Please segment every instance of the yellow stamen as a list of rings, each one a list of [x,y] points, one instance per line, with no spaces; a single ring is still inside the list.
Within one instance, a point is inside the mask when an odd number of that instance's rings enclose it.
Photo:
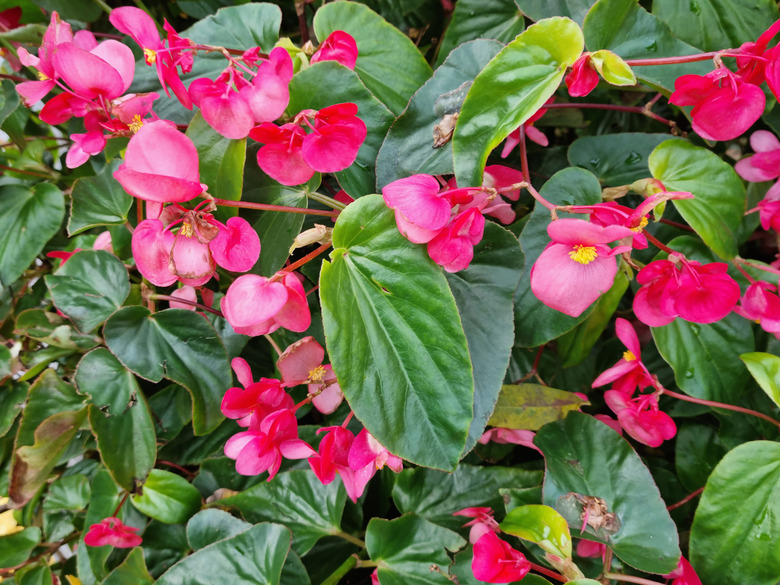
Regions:
[[[584,265],[588,264],[597,258],[598,254],[595,247],[591,246],[575,245],[573,250],[569,252],[570,258],[576,262]]]
[[[629,350],[628,350],[623,353],[623,358],[627,361],[633,361],[637,360],[636,356]]]
[[[326,372],[325,368],[321,365],[319,365],[309,372],[309,378],[310,382],[315,383],[322,382],[323,378]]]
[[[151,65],[155,64],[156,60],[156,51],[153,50],[148,48],[144,48],[143,51],[144,56],[147,63],[147,64]]]
[[[194,232],[193,228],[191,224],[187,222],[184,222],[181,229],[180,233],[186,237],[190,238],[194,233]]]
[[[132,122],[128,126],[133,133],[137,133],[143,125],[144,123],[141,118],[140,114],[136,114],[133,118]]]
[[[70,575],[66,575],[65,577],[68,582],[69,585],[82,585],[82,583],[77,577]]]
[[[642,217],[640,224],[636,227],[630,228],[632,231],[637,232],[641,232],[646,225],[647,227],[648,221],[647,217]]]
[[[37,74],[39,81],[48,81],[50,78],[43,72],[42,71],[38,71]]]

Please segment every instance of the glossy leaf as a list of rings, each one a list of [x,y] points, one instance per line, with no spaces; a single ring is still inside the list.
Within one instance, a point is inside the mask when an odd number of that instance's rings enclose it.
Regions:
[[[345,170],[337,172],[336,176],[342,188],[354,198],[376,191],[375,165],[377,154],[389,127],[393,120],[393,115],[363,84],[357,73],[333,61],[324,61],[316,64],[297,74],[290,83],[290,103],[287,110],[292,116],[305,109],[314,109],[318,110],[330,105],[348,102],[358,104],[358,116],[367,126],[367,136],[357,155],[355,162]],[[318,10],[318,15],[331,6],[352,6],[352,3],[337,3]],[[361,9],[369,10],[361,5]]]
[[[231,386],[232,379],[226,353],[218,336],[208,321],[184,309],[170,309],[151,314],[146,307],[135,306],[125,308],[115,313],[107,322],[104,329],[104,336],[108,347],[124,365],[141,377],[158,382],[164,377],[180,384],[188,389],[193,399],[193,426],[196,434],[205,434],[213,430],[224,418],[219,409],[224,391]]]
[[[104,321],[123,304],[130,292],[130,286],[126,269],[121,261],[111,253],[101,250],[88,250],[76,253],[52,275],[46,275],[45,280],[57,308],[74,321],[81,331],[90,332]]]
[[[25,406],[28,390],[28,385],[22,381],[9,384],[3,384],[0,388],[0,437],[5,436],[11,428],[16,418]]]
[[[60,190],[50,183],[39,183],[32,189],[17,185],[3,185],[0,189],[0,288],[9,286],[24,272],[42,250],[44,246],[58,231],[64,217],[64,199]]]
[[[716,429],[708,425],[693,423],[684,423],[678,427],[675,444],[675,468],[680,482],[691,492],[703,487],[715,467],[728,450],[718,438]]]
[[[738,356],[744,362],[751,374],[763,390],[776,405],[780,406],[780,357],[771,354],[760,352],[753,352]]]
[[[38,544],[41,540],[41,529],[37,527],[28,527],[23,530],[10,535],[0,536],[0,568],[14,567],[27,561],[32,551]]]
[[[683,141],[675,140],[662,143],[650,155],[649,166],[654,178],[661,180],[668,191],[687,191],[693,193],[695,199],[675,200],[674,205],[686,221],[717,255],[727,260],[733,258],[737,252],[734,234],[745,211],[745,192],[743,183],[731,165],[722,160],[717,154]]]
[[[201,497],[197,489],[185,479],[180,476],[170,472],[154,468],[149,475],[140,492],[132,495],[131,500],[134,506],[143,513],[152,518],[168,524],[175,524],[184,522],[201,508]]]
[[[599,73],[607,83],[617,86],[634,86],[637,82],[637,78],[630,66],[620,57],[611,51],[604,50],[600,50],[591,54],[591,61]]]
[[[609,49],[624,59],[654,58],[689,55],[700,51],[678,39],[664,22],[649,13],[634,0],[600,0],[593,5],[584,20],[583,31],[588,51]],[[647,66],[637,67],[634,70],[639,80],[668,93],[673,92],[675,79],[684,74],[697,74],[704,75],[713,68],[710,62],[696,62],[677,65]]]
[[[595,534],[590,526],[586,529],[587,539],[609,544],[619,558],[629,565],[646,572],[665,574],[675,569],[680,555],[677,531],[650,473],[628,442],[603,423],[586,414],[572,412],[564,420],[549,424],[538,431],[534,443],[544,452],[546,469],[544,488],[544,503],[555,508],[565,516],[570,527],[579,529],[582,525],[582,505],[576,505],[576,494],[604,499],[609,512],[615,514],[620,524],[619,529],[607,538]]]
[[[378,563],[378,572],[381,585],[408,585],[437,584],[446,585],[451,583],[446,575],[446,568],[451,564],[447,551],[456,551],[465,545],[466,541],[456,533],[428,521],[414,514],[408,514],[394,520],[386,520],[379,518],[372,518],[366,530],[366,546],[371,560]],[[444,573],[431,571],[432,564],[440,567]]]
[[[546,424],[566,417],[568,412],[575,411],[590,403],[570,392],[536,384],[525,383],[525,384],[503,386],[494,410],[489,422],[490,426],[516,429],[537,430]]]
[[[4,78],[0,86],[2,90],[0,93],[0,125],[2,125],[11,114],[19,107],[21,100],[15,88],[15,84],[11,81]]]
[[[501,391],[504,374],[508,366],[514,339],[513,298],[522,272],[523,258],[518,240],[512,233],[491,222],[486,222],[483,240],[474,248],[474,259],[466,270],[445,275],[456,302],[466,336],[473,367],[474,385],[474,412],[464,453],[472,449],[483,432]]]
[[[575,140],[569,147],[567,155],[571,164],[589,170],[606,186],[618,186],[630,184],[638,180],[651,177],[648,165],[648,159],[652,151],[660,144],[670,139],[669,134],[620,133],[594,136],[584,136]]]
[[[137,547],[132,549],[123,562],[112,571],[102,583],[101,585],[153,585],[154,579],[149,575],[144,558],[144,552],[142,548]]]
[[[518,8],[518,4],[513,0],[461,0],[456,5],[440,46],[436,61],[438,67],[455,48],[459,47],[468,41],[479,39],[494,39],[505,44],[511,41],[524,30],[524,21],[523,14]]]
[[[15,324],[15,333],[29,337],[55,347],[59,347],[76,351],[90,349],[101,343],[101,338],[96,335],[83,334],[74,329],[68,320],[53,312],[40,309],[29,309],[19,314]]]
[[[86,507],[89,501],[91,492],[88,478],[85,475],[79,474],[62,477],[54,481],[51,485],[43,505],[44,510],[81,510]]]
[[[572,554],[572,539],[566,519],[553,508],[542,505],[529,505],[515,508],[510,512],[501,524],[501,530],[527,541],[536,543],[546,552],[564,559],[570,558]]]
[[[594,4],[595,0],[517,0],[517,4],[524,14],[534,21],[554,16],[567,16],[576,22],[581,26],[590,7]]]
[[[172,567],[156,581],[156,585],[210,585],[217,582],[221,582],[228,576],[232,585],[255,585],[259,583],[271,585],[279,585],[282,568],[288,553],[290,544],[290,533],[288,529],[278,524],[258,524],[235,536],[217,542],[195,552]]]
[[[122,161],[116,159],[107,164],[97,176],[78,179],[73,185],[71,208],[67,227],[69,236],[73,236],[91,228],[108,225],[120,225],[125,223],[134,198],[129,195],[113,177],[113,173],[117,170]]]
[[[207,509],[199,512],[192,517],[187,524],[187,539],[192,549],[196,551],[225,538],[230,538],[246,531],[252,525],[224,511],[217,509]]]
[[[727,48],[739,48],[744,42],[754,42],[779,17],[776,3],[771,0],[698,0],[694,2],[681,2],[677,0],[656,0],[652,6],[653,14],[665,22],[678,38],[704,51],[715,51]]]
[[[500,52],[477,76],[463,104],[453,137],[453,160],[458,183],[464,186],[481,185],[483,170],[489,153],[506,137],[534,114],[557,89],[567,68],[579,57],[583,49],[583,39],[581,29],[570,19],[558,17],[544,20],[530,27]],[[492,104],[490,108],[485,107],[486,103]]]
[[[753,334],[749,322],[734,313],[715,323],[702,325],[678,319],[668,325],[651,329],[657,347],[661,355],[673,369],[678,387],[691,396],[723,402],[733,402],[743,393],[746,374],[745,364],[737,357],[754,349]]]
[[[220,500],[220,505],[237,508],[246,520],[252,522],[273,521],[282,522],[293,532],[293,549],[302,555],[309,551],[320,538],[337,533],[341,530],[341,519],[346,499],[346,493],[339,479],[324,487],[311,470],[297,470],[281,473],[271,482],[264,482],[248,489],[237,495]]]
[[[366,87],[397,116],[403,111],[412,95],[432,74],[431,68],[410,39],[366,6],[355,2],[339,2],[323,6],[316,12],[313,24],[316,35],[322,41],[335,30],[344,30],[356,40],[358,55],[355,70]],[[388,60],[388,55],[394,56]]]
[[[530,270],[550,240],[546,229],[551,220],[550,211],[538,204],[534,209],[521,234],[520,241],[525,257],[525,268],[515,298],[515,316],[516,344],[525,347],[533,347],[547,342],[567,332],[585,320],[593,309],[592,306],[576,319],[546,306],[533,295],[530,288]],[[589,172],[576,168],[570,168],[556,173],[543,187],[540,194],[555,205],[587,205],[601,202],[601,188],[597,179]]]
[[[454,300],[442,272],[428,257],[424,247],[410,243],[398,231],[393,213],[379,196],[368,196],[350,205],[340,215],[333,233],[333,249],[330,262],[323,261],[320,284],[324,326],[329,353],[342,390],[358,418],[375,438],[394,454],[420,465],[453,470],[463,451],[471,422],[474,397],[472,373],[466,340]]]
[[[474,78],[503,47],[500,42],[488,40],[476,40],[464,44],[454,49],[441,66],[437,68],[433,75],[412,97],[406,109],[393,123],[380,149],[376,163],[377,175],[377,184],[380,189],[392,181],[418,173],[436,175],[453,174],[452,144],[451,140],[438,148],[434,148],[434,129],[447,115],[451,116],[458,112]],[[456,12],[461,4],[456,4]]]
[[[424,468],[406,469],[398,476],[392,492],[393,501],[402,514],[412,512],[432,522],[453,530],[460,528],[467,521],[462,517],[452,516],[453,513],[467,507],[486,506],[498,511],[503,507],[502,495],[498,491],[503,488],[526,488],[538,486],[542,480],[542,472],[497,466],[483,467],[462,464],[451,474]]]
[[[690,542],[690,560],[704,583],[715,582],[725,585],[738,585],[748,581],[753,585],[774,585],[780,578],[780,558],[775,539],[780,527],[780,444],[768,441],[754,441],[739,446],[728,453],[714,470],[707,483],[693,521]]]

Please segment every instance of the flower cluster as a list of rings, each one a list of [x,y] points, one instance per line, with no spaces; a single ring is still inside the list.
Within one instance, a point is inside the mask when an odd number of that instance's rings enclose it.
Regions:
[[[89,547],[110,546],[118,548],[130,548],[138,546],[142,543],[142,538],[137,533],[139,529],[128,526],[122,523],[121,519],[114,517],[109,517],[104,519],[99,523],[91,525],[84,537],[84,543]]]

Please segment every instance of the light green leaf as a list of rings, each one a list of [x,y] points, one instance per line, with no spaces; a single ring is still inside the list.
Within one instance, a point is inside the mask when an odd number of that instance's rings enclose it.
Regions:
[[[137,547],[132,549],[123,562],[112,571],[102,583],[101,585],[153,585],[154,579],[149,575],[144,558],[144,552],[142,548]]]
[[[134,506],[141,512],[152,518],[168,524],[175,524],[184,522],[201,508],[201,496],[197,489],[185,479],[178,475],[164,470],[153,469],[149,475],[140,492],[131,496],[131,500]]]
[[[740,355],[740,359],[744,362],[751,374],[773,402],[780,407],[780,357],[771,354],[760,352],[753,352]]]
[[[546,552],[564,559],[572,558],[572,540],[567,521],[552,507],[541,505],[527,505],[515,508],[510,512],[501,524],[501,530],[525,540],[536,543]]]

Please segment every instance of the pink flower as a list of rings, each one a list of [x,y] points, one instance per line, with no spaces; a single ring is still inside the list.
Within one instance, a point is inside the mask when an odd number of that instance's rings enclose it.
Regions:
[[[604,557],[606,553],[606,545],[604,544],[584,539],[580,539],[576,548],[576,554],[581,557],[586,558]]]
[[[336,30],[329,35],[310,59],[310,63],[312,64],[322,61],[331,60],[336,61],[351,70],[354,70],[358,54],[357,44],[352,36],[341,30]]]
[[[169,270],[170,253],[175,237],[173,233],[166,229],[162,222],[156,219],[146,219],[138,224],[133,233],[131,243],[133,256],[136,266],[143,276],[153,284],[157,286],[168,286],[176,282],[177,276]]]
[[[768,191],[764,199],[758,203],[760,221],[763,229],[767,230],[771,229],[780,233],[780,184],[776,183]]]
[[[277,360],[277,367],[280,372],[285,386],[292,386],[307,383],[309,392],[313,397],[312,402],[316,409],[324,414],[330,414],[336,410],[343,400],[343,394],[330,364],[322,366],[325,353],[321,345],[310,335],[289,346]]]
[[[463,526],[471,526],[469,537],[469,543],[474,544],[488,531],[499,532],[499,527],[498,522],[493,518],[494,512],[491,507],[469,507],[453,513],[453,516],[462,516],[474,518]]]
[[[70,88],[79,97],[90,100],[98,98],[109,100],[116,98],[126,92],[133,80],[135,61],[131,50],[126,45],[114,40],[106,40],[90,50],[85,50],[74,43],[61,43],[55,47],[52,58],[56,73]]]
[[[478,208],[470,208],[455,216],[446,227],[442,230],[429,242],[427,247],[428,253],[432,260],[449,272],[456,272],[467,268],[473,258],[473,247],[481,241],[484,231],[485,219]]]
[[[84,541],[87,546],[95,547],[108,545],[118,548],[131,548],[142,544],[142,539],[137,533],[139,529],[130,527],[125,525],[116,517],[109,517],[102,520],[100,523],[91,525],[87,533],[84,537]]]
[[[780,333],[780,297],[772,292],[777,288],[767,282],[756,281],[749,286],[744,295],[740,300],[740,305],[733,310],[738,314],[760,324],[761,328],[769,333],[776,334]]]
[[[662,576],[667,579],[673,579],[671,585],[702,585],[701,581],[693,568],[687,559],[681,557],[677,567],[673,572]]]
[[[221,302],[221,308],[226,318],[237,333],[253,336],[268,334],[281,327],[298,332],[305,331],[311,325],[311,316],[302,285],[296,274],[281,272],[271,279],[251,274],[244,275],[238,278],[231,284]]]
[[[631,396],[637,387],[641,390],[654,384],[654,380],[641,360],[639,340],[633,326],[625,319],[619,317],[616,321],[616,332],[617,336],[627,348],[622,357],[616,364],[599,375],[592,384],[593,388],[612,383],[612,389]]]
[[[307,459],[310,467],[323,484],[327,485],[334,480],[336,474],[340,475],[348,496],[354,503],[363,493],[368,482],[349,466],[349,454],[354,442],[354,436],[351,431],[341,427],[328,427],[318,430],[317,433],[328,432],[320,443],[318,453]]]
[[[623,392],[610,390],[604,393],[605,402],[617,416],[618,421],[627,434],[639,442],[652,447],[658,447],[666,440],[673,438],[676,434],[676,426],[673,420],[665,413],[659,410],[656,396],[655,394],[641,395],[633,399]]]
[[[675,90],[669,98],[669,102],[679,106],[694,106],[691,112],[692,126],[695,132],[705,139],[719,141],[730,140],[739,136],[749,129],[763,113],[766,99],[762,90],[751,83],[747,83],[740,77],[723,66],[716,69],[704,76],[694,75],[683,75],[675,81]]]
[[[388,207],[394,210],[398,228],[402,235],[414,243],[426,243],[432,240],[449,222],[451,215],[451,203],[446,197],[448,191],[440,191],[440,184],[432,175],[420,174],[394,181],[382,188],[383,198]]]
[[[509,544],[502,540],[492,531],[487,531],[474,545],[473,551],[472,570],[475,579],[489,583],[511,583],[523,579],[530,570],[531,566],[523,554],[513,548]]]
[[[180,299],[192,302],[197,302],[197,293],[195,288],[189,285],[185,285],[171,292],[171,296]],[[169,306],[172,308],[176,308],[193,311],[196,311],[196,307],[186,303],[173,301],[169,301]]]
[[[525,430],[502,428],[493,428],[484,432],[478,441],[481,444],[487,444],[493,442],[500,444],[516,444],[533,449],[541,453],[541,450],[532,443],[535,436],[535,432],[529,430]]]
[[[534,122],[538,121],[546,113],[547,109],[543,106],[521,126],[524,130],[526,137],[537,144],[544,147],[548,146],[549,142],[545,134],[533,126]],[[511,152],[520,142],[520,127],[509,134],[506,139],[504,147],[501,153],[501,158],[506,158]],[[553,103],[555,99],[554,95],[546,101],[545,105]]]
[[[195,146],[189,138],[167,122],[160,120],[143,125],[131,139],[126,149],[125,162],[114,172],[113,176],[129,194],[144,200],[160,202],[181,202],[188,201],[198,196],[208,188],[200,182],[198,153]]]
[[[272,480],[280,468],[283,456],[289,459],[305,459],[316,453],[311,447],[298,437],[297,422],[294,414],[290,410],[284,409],[273,412],[265,417],[258,423],[251,425],[249,430],[237,433],[227,441],[224,450],[226,456],[236,460],[236,471],[242,475],[257,475],[265,471],[269,472],[268,482]]]
[[[377,470],[381,469],[386,465],[397,474],[401,472],[403,465],[401,458],[392,454],[377,441],[367,430],[363,429],[356,437],[350,449],[348,460],[349,466],[355,473],[356,492],[360,497],[366,486]]]
[[[750,138],[750,144],[755,153],[738,161],[735,166],[737,173],[745,180],[751,182],[760,182],[772,180],[780,177],[780,142],[774,134],[765,130],[760,130],[753,133]]]
[[[630,229],[619,226],[604,227],[578,219],[560,219],[550,223],[547,230],[552,240],[536,261],[530,273],[531,290],[536,297],[547,306],[574,317],[578,316],[611,287],[617,270],[616,254],[629,250],[631,246],[621,245],[613,249],[605,244],[634,235]]]
[[[251,371],[246,361],[241,358],[234,358],[231,364],[245,390],[234,386],[226,391],[221,404],[221,411],[226,417],[239,420],[239,425],[246,427],[254,422],[259,424],[266,416],[278,410],[292,410],[295,405],[294,401],[282,388],[279,380],[262,378],[256,383],[252,382]]]
[[[746,82],[760,85],[765,79],[765,69],[768,62],[773,62],[776,51],[770,50],[768,55],[769,59],[757,59],[753,57],[760,57],[767,53],[767,46],[772,39],[780,30],[780,20],[778,20],[763,33],[759,37],[756,42],[747,42],[742,44],[738,51],[746,56],[737,57],[736,61],[738,66],[737,74]],[[770,83],[770,90],[772,86]]]
[[[23,47],[19,48],[18,53],[21,63],[29,67],[35,67],[38,71],[39,81],[24,82],[17,84],[16,89],[28,108],[39,101],[55,87],[57,76],[52,58],[55,50],[59,44],[72,42],[74,38],[69,24],[62,21],[55,10],[51,16],[50,23],[44,35],[37,57],[31,54]]]
[[[569,94],[573,97],[583,97],[589,94],[598,85],[599,77],[597,72],[591,61],[590,53],[585,52],[573,63],[571,71],[565,76],[565,83],[568,89]]]

